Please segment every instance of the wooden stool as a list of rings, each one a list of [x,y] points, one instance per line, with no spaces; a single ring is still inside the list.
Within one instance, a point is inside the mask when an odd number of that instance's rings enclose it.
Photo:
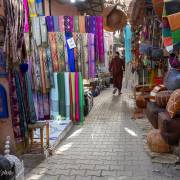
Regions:
[[[40,142],[42,153],[44,149],[44,128],[46,128],[46,146],[49,147],[49,122],[47,121],[43,122],[37,122],[34,124],[29,124],[28,127],[29,132],[30,136],[29,139],[30,137],[30,148],[31,146],[31,149],[34,144],[34,132],[36,129],[40,129]]]

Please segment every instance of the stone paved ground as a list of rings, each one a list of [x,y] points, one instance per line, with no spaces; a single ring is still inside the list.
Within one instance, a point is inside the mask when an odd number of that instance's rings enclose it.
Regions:
[[[26,178],[28,180],[178,180],[180,177],[173,177],[166,174],[160,175],[154,173],[155,169],[146,153],[144,152],[140,129],[138,127],[131,119],[133,104],[127,97],[127,95],[118,96],[114,96],[111,94],[111,90],[105,90],[99,97],[95,98],[95,105],[92,111],[86,120],[85,124],[82,126],[76,126],[64,142],[61,143],[54,155],[37,166]]]

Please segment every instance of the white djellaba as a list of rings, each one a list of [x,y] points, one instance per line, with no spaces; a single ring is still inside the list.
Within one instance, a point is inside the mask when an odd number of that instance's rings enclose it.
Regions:
[[[10,155],[10,138],[11,137],[7,136],[5,146],[5,150],[4,152],[5,156],[9,161],[12,165],[15,165],[15,180],[24,180],[24,168],[23,161],[21,162],[16,156],[12,155]]]

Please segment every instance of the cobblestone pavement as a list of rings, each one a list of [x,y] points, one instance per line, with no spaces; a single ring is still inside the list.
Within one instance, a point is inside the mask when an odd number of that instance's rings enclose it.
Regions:
[[[83,126],[76,126],[68,137],[60,145],[54,155],[40,164],[27,175],[26,179],[29,180],[175,180],[180,179],[180,177],[174,177],[166,175],[159,175],[154,173],[155,170],[150,159],[144,151],[143,146],[140,129],[138,127],[131,119],[133,105],[132,100],[128,99],[126,94],[122,94],[122,96],[113,96],[110,89],[104,91],[99,97],[95,98],[95,104],[93,110],[86,119],[86,121]]]

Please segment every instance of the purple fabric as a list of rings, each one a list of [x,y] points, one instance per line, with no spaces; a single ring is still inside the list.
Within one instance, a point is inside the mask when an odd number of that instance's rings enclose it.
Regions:
[[[74,20],[73,16],[64,16],[64,22],[65,28],[65,32],[73,32],[74,30]]]
[[[53,16],[46,16],[46,21],[48,32],[54,32],[54,23]]]
[[[171,66],[171,67],[176,68],[180,68],[180,62],[177,57],[171,57],[169,58],[169,62]]]
[[[85,27],[86,33],[90,33],[90,16],[86,16],[85,19]]]
[[[97,51],[96,55],[100,63],[104,63],[105,62],[104,53],[104,40],[103,25],[103,17],[101,16],[96,16],[96,47]]]
[[[95,35],[91,33],[89,33],[88,36],[88,55],[89,71],[89,78],[94,78],[95,76],[96,71],[95,68],[96,70],[95,59],[95,45],[94,47],[95,43]]]
[[[89,25],[90,27],[90,31],[88,32],[93,33],[95,34],[96,32],[96,17],[94,16],[90,16],[90,21]]]
[[[44,110],[43,99],[43,95],[39,93],[38,93],[37,97],[38,103],[38,115],[39,119],[38,117],[39,120],[44,120]]]

